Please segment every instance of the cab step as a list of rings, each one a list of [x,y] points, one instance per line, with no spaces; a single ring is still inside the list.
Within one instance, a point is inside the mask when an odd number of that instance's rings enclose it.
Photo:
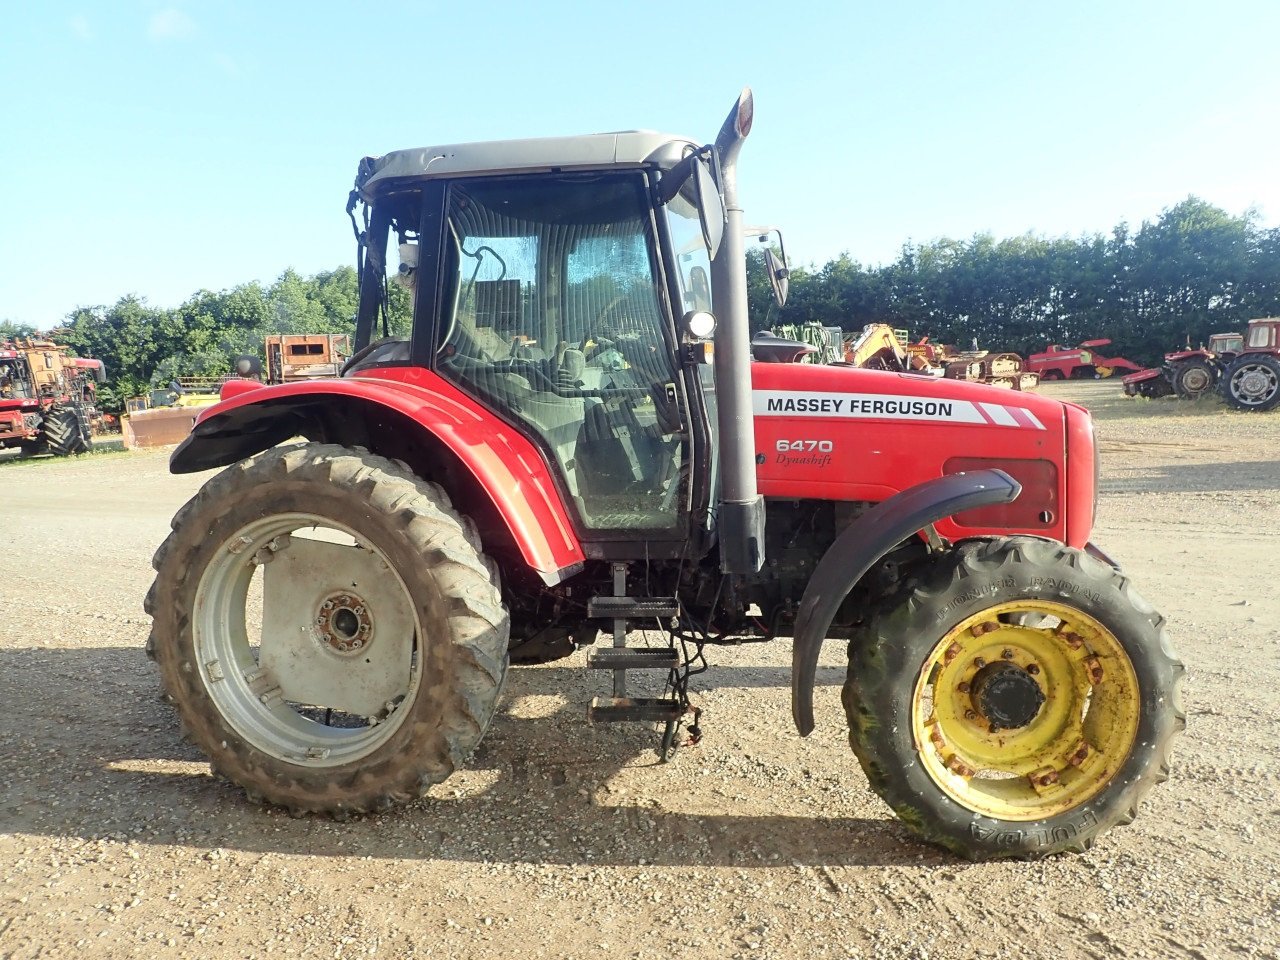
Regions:
[[[679,612],[679,603],[675,597],[649,597],[597,596],[588,599],[588,617],[592,619],[627,620],[661,619],[677,616]]]
[[[593,649],[588,656],[588,667],[594,669],[618,670],[633,669],[674,669],[680,664],[677,652],[671,648],[646,648],[616,647],[612,648]]]
[[[593,723],[628,722],[664,722],[673,724],[684,714],[685,708],[679,701],[656,698],[640,698],[618,697],[608,698],[594,697],[588,709],[588,720]]]

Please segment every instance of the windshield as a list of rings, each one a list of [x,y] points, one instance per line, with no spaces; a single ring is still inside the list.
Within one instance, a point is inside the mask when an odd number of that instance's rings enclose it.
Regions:
[[[676,256],[681,296],[680,312],[695,310],[712,311],[713,307],[710,279],[710,258],[703,236],[701,221],[690,190],[685,188],[665,206],[668,226]]]

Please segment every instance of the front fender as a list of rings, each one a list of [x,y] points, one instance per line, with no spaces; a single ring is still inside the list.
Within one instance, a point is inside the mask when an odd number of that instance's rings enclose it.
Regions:
[[[909,488],[871,507],[838,536],[816,567],[800,602],[793,639],[792,690],[793,721],[802,737],[814,730],[813,695],[820,647],[843,600],[858,581],[893,547],[940,519],[974,508],[1011,502],[1021,493],[1021,485],[1002,470],[992,469],[944,476]]]
[[[191,434],[172,453],[169,466],[173,473],[188,473],[231,464],[301,434],[308,421],[327,420],[326,440],[343,443],[344,425],[354,416],[383,429],[420,430],[433,436],[467,468],[507,526],[526,563],[551,585],[578,571],[585,558],[565,506],[541,454],[528,438],[437,375],[422,369],[397,368],[386,377],[358,376],[290,383],[239,392],[227,390],[225,400],[201,413]]]

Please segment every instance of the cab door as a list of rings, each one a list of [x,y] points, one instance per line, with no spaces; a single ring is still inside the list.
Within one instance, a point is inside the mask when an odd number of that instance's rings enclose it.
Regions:
[[[548,460],[589,552],[598,557],[659,556],[664,542],[676,553],[688,535],[690,446],[685,391],[645,174],[630,170],[622,173],[484,178],[449,183],[444,199],[444,251],[434,368],[533,439]]]

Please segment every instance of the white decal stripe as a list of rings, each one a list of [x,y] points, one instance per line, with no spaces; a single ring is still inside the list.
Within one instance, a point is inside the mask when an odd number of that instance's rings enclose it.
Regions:
[[[1006,407],[998,404],[986,403],[981,403],[980,406],[992,419],[996,424],[1004,426],[1018,426],[1018,422]]]
[[[1041,430],[1046,430],[1045,426],[1035,415],[1032,411],[1026,408],[1018,408],[1024,416],[1029,419],[1036,429]]]

